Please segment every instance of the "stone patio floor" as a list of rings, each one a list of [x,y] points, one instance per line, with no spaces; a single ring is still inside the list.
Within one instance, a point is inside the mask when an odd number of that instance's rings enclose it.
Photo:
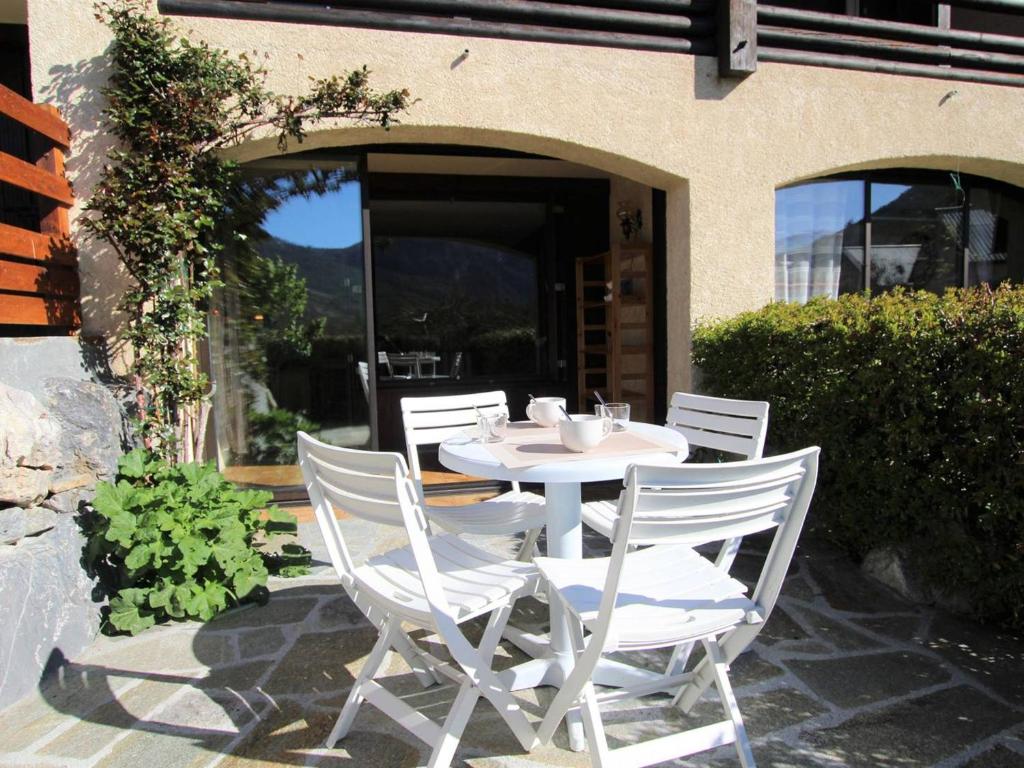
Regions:
[[[273,581],[269,604],[240,608],[206,625],[182,623],[153,628],[136,638],[102,638],[43,682],[36,692],[0,713],[0,765],[5,766],[354,766],[413,766],[425,763],[426,747],[367,704],[362,706],[351,734],[333,750],[321,746],[376,634],[339,588],[322,561],[309,577]],[[1024,767],[1024,641],[932,610],[912,606],[864,579],[846,558],[805,536],[777,608],[753,648],[734,663],[732,675],[759,766],[992,767]],[[479,703],[454,763],[476,767],[589,766],[588,754],[568,751],[563,728],[551,745],[525,754],[488,704]],[[660,696],[621,706],[605,717],[612,747],[719,717],[716,701],[705,700],[686,718]],[[442,716],[454,695],[450,687],[423,690],[395,656],[388,685],[427,715]],[[394,545],[376,529],[348,520],[343,522],[356,555]],[[739,764],[732,746],[673,763],[685,766],[734,766]],[[546,688],[519,694],[529,717],[539,719],[552,693]],[[512,623],[535,624],[547,614],[543,603],[522,601]],[[741,554],[734,571],[744,578],[756,573],[756,554]],[[324,561],[316,529],[304,523],[300,535]],[[499,651],[502,668],[525,659],[507,643]],[[584,545],[591,555],[606,550],[607,541],[588,535]],[[490,541],[489,546],[510,547],[512,542]]]

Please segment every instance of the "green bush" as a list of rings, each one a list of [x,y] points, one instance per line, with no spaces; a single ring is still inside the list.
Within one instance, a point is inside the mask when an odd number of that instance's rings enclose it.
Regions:
[[[466,348],[471,360],[473,373],[477,375],[508,373],[529,373],[537,370],[537,342],[535,328],[529,327],[513,326],[491,330],[476,334],[466,340]]]
[[[824,449],[812,519],[817,527],[857,556],[883,544],[901,549],[927,585],[954,597],[964,598],[980,618],[1024,628],[1024,288],[982,288],[937,294],[896,292],[875,298],[851,294],[836,300],[814,300],[806,305],[777,304],[724,321],[700,325],[693,335],[693,361],[700,371],[701,390],[712,395],[770,401],[769,451],[781,452],[816,443]]]
[[[298,460],[296,438],[296,433],[300,431],[315,433],[320,429],[320,425],[308,419],[302,414],[279,408],[275,408],[265,412],[250,410],[247,415],[250,431],[249,443],[247,449],[249,460],[258,465],[296,464]]]
[[[310,553],[296,544],[286,544],[273,554],[268,547],[276,536],[296,532],[295,517],[273,506],[263,513],[272,496],[266,491],[237,489],[209,464],[171,464],[139,448],[121,458],[116,484],[99,483],[93,503],[94,514],[85,521],[88,542],[84,558],[91,571],[98,575],[111,597],[105,630],[136,634],[158,622],[174,619],[197,619],[206,621],[227,608],[246,600],[265,598],[268,567],[284,577],[305,573]]]

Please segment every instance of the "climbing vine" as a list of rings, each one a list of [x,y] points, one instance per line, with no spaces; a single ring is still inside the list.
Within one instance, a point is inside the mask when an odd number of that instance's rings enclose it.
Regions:
[[[237,164],[224,157],[222,151],[256,135],[275,135],[282,153],[291,141],[302,142],[308,127],[334,117],[388,128],[411,103],[406,90],[377,91],[372,88],[367,67],[312,82],[308,95],[278,95],[266,87],[267,71],[246,54],[236,56],[180,34],[168,20],[152,15],[147,0],[104,0],[95,5],[97,16],[112,32],[110,80],[106,88],[105,126],[120,143],[112,150],[86,209],[92,212],[84,224],[92,234],[114,248],[132,284],[122,296],[118,307],[127,317],[126,341],[131,345],[139,434],[145,444],[168,460],[189,461],[202,458],[209,383],[198,365],[198,343],[205,337],[207,303],[219,283],[217,256],[222,247],[219,227],[240,185]]]

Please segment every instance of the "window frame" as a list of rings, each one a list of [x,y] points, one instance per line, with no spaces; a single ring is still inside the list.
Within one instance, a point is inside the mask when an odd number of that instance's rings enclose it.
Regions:
[[[957,245],[958,281],[954,288],[974,287],[968,284],[970,269],[970,252],[969,245],[971,192],[976,188],[983,188],[995,192],[1015,196],[1024,201],[1024,188],[989,177],[944,170],[905,168],[885,168],[866,171],[855,171],[813,178],[776,188],[776,193],[808,184],[835,181],[860,181],[864,186],[864,210],[863,215],[864,237],[864,258],[861,280],[861,290],[870,293],[874,292],[871,281],[872,247],[872,186],[879,183],[913,185],[922,184],[951,183],[951,177],[957,176],[962,191],[961,210],[961,226]]]

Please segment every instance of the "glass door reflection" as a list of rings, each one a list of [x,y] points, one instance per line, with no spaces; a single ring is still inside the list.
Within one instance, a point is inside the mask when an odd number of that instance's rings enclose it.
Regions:
[[[337,445],[362,448],[371,446],[369,364],[367,350],[361,183],[357,161],[317,160],[315,167],[295,157],[246,165],[242,194],[234,205],[221,261],[223,286],[218,292],[210,319],[210,365],[215,384],[214,405],[216,441],[219,463],[229,478],[241,483],[279,488],[303,484],[296,463],[295,433],[300,430]]]

